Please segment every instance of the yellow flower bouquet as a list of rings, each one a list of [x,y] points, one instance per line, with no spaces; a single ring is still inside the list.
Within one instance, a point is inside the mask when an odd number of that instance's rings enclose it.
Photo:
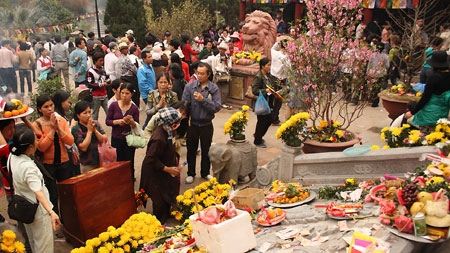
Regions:
[[[179,208],[180,209],[176,211],[172,211],[172,216],[174,216],[176,220],[184,220],[189,218],[193,214],[204,209],[213,205],[217,205],[224,204],[228,197],[229,192],[231,188],[230,184],[219,184],[216,178],[213,178],[208,181],[206,181],[200,184],[193,189],[188,189],[182,194],[177,196],[176,199]],[[198,205],[198,209],[195,204],[194,197],[194,192]],[[231,184],[237,184],[232,179]]]
[[[226,134],[230,134],[231,139],[238,140],[245,140],[245,136],[244,132],[245,128],[246,127],[249,120],[249,113],[248,115],[249,106],[245,105],[243,105],[241,109],[242,110],[235,113],[234,113],[224,125],[224,133]]]
[[[284,143],[289,146],[294,147],[299,147],[308,137],[308,131],[306,127],[306,122],[310,117],[309,113],[305,112],[301,112],[294,115],[281,125],[278,129],[276,133],[276,138],[279,139],[281,138]]]
[[[259,63],[262,57],[261,53],[257,52],[253,50],[254,51],[248,52],[250,51],[244,51],[238,52],[233,54],[235,64],[240,64],[245,65],[255,63],[253,62]],[[244,61],[246,60],[251,60],[249,61]]]
[[[135,252],[142,248],[143,244],[148,242],[155,238],[165,230],[155,216],[142,212],[141,213],[135,214],[125,221],[121,227],[117,228],[111,226],[107,228],[107,231],[100,233],[98,237],[87,240],[84,247],[76,248],[71,251],[71,253],[100,252]]]
[[[420,130],[412,128],[410,124],[404,124],[400,127],[384,127],[381,131],[381,140],[385,141],[386,145],[382,148],[390,148],[420,146],[433,145],[439,143],[443,143],[450,139],[450,121],[447,119],[439,119],[435,127],[434,131],[425,136]]]
[[[0,245],[1,247],[0,252],[1,252],[21,253],[25,252],[25,247],[23,243],[19,241],[16,240],[16,234],[11,230],[4,230],[1,235],[0,240]]]

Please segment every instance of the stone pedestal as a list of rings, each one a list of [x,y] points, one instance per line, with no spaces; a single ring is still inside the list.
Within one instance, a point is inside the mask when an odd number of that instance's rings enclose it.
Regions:
[[[301,154],[302,148],[300,147],[291,147],[283,144],[282,149],[282,155],[280,158],[280,169],[278,174],[278,178],[283,181],[287,182],[291,181],[292,175],[294,174],[293,169],[294,161],[296,156]]]
[[[259,70],[258,64],[253,64],[251,65],[233,65],[233,68],[231,70],[231,74],[232,78],[229,84],[229,94],[227,98],[222,98],[223,102],[239,105],[247,105],[252,106],[252,99],[245,97],[245,92],[249,86],[251,86],[254,77]]]

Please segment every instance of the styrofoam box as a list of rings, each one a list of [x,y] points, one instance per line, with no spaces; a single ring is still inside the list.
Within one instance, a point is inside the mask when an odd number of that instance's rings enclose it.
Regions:
[[[197,214],[191,215],[190,220],[193,231],[193,236],[198,246],[206,248],[209,253],[235,253],[246,252],[256,247],[256,239],[252,227],[249,212],[237,210],[238,215],[237,216],[218,224],[212,225],[208,225],[200,221],[197,221]]]

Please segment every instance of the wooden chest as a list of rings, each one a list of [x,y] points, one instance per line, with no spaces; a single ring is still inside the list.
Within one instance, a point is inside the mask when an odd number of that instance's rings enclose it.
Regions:
[[[73,246],[78,247],[84,245],[86,240],[97,236],[102,232],[106,231],[108,226],[118,227],[133,214],[136,213],[136,206],[134,198],[134,186],[131,177],[130,162],[116,162],[106,166],[105,168],[99,168],[58,183],[58,191],[60,204],[61,216],[64,227],[64,231],[66,238]]]

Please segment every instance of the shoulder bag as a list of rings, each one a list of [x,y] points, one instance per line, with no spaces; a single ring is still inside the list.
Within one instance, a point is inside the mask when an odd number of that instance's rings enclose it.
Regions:
[[[139,124],[137,122],[135,127],[131,129],[131,131],[126,137],[126,141],[128,146],[138,148],[144,148],[146,144],[147,141]]]
[[[39,203],[36,198],[37,203],[33,203],[24,197],[16,194],[12,194],[12,199],[8,205],[8,214],[10,218],[26,224],[31,224],[34,220],[37,209],[39,205]],[[9,178],[7,178],[10,184],[11,190],[14,191],[12,179],[12,172],[10,168],[10,161],[11,155],[8,159]]]

